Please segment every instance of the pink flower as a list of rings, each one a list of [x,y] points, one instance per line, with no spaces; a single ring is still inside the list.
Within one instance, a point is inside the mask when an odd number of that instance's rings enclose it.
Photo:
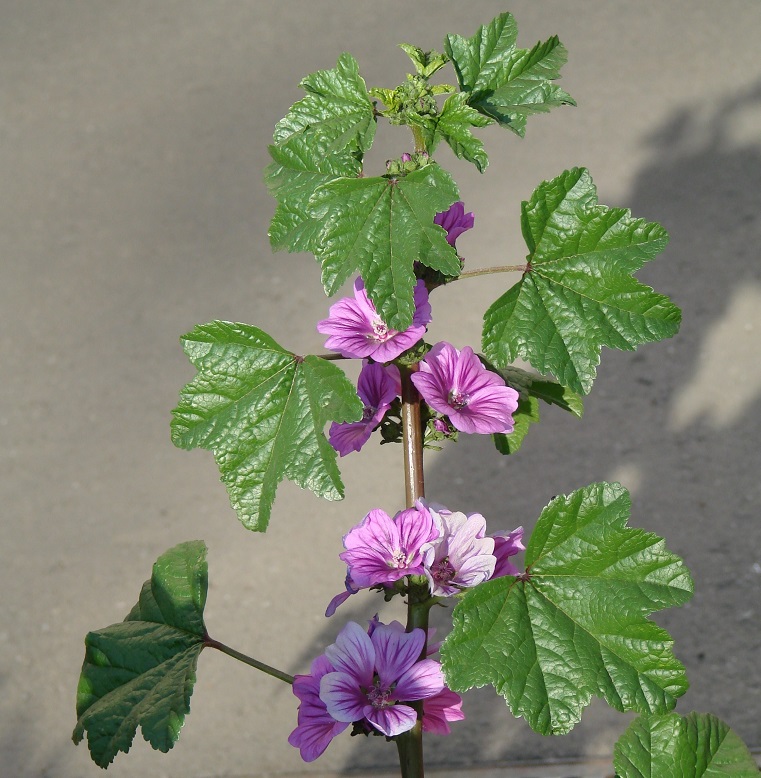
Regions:
[[[496,578],[507,575],[518,576],[522,572],[509,561],[509,557],[526,550],[522,542],[524,530],[522,526],[510,532],[503,531],[494,533],[492,536],[495,544],[494,549],[494,554],[496,558],[496,563],[494,571],[491,577]]]
[[[425,641],[425,633],[420,628],[407,633],[379,623],[370,637],[359,624],[350,621],[338,635],[336,642],[327,648],[325,655],[336,670],[321,676],[319,697],[334,721],[348,723],[364,719],[374,728],[389,737],[404,733],[413,727],[417,719],[416,710],[404,703],[429,698],[440,693],[445,687],[439,662],[429,659],[418,660]]]
[[[300,749],[301,758],[306,762],[314,761],[323,753],[333,738],[348,728],[348,722],[339,722],[328,713],[325,703],[321,700],[319,695],[321,678],[335,669],[326,656],[322,655],[313,660],[310,675],[295,675],[292,692],[300,701],[297,720],[298,724],[288,738],[288,743]]]
[[[460,512],[452,512],[440,506],[428,508],[439,531],[439,537],[423,546],[422,552],[425,571],[433,596],[451,596],[466,588],[474,587],[492,577],[495,568],[494,539],[485,536],[486,524],[484,517],[476,513],[468,515]]]
[[[452,204],[447,211],[439,213],[434,217],[434,223],[444,228],[447,232],[446,240],[450,245],[454,246],[457,237],[474,226],[474,214],[471,212],[466,214],[464,211],[464,203],[459,201]]]
[[[428,299],[428,294],[424,281],[418,281],[414,291],[415,312],[411,326],[402,332],[389,328],[377,313],[374,305],[367,295],[361,278],[357,278],[354,285],[354,299],[343,298],[329,308],[329,318],[317,323],[317,331],[328,336],[325,346],[348,358],[364,358],[369,357],[378,362],[389,362],[414,345],[422,337],[431,318],[431,309]]]
[[[495,373],[486,369],[470,347],[463,348],[461,352],[449,343],[441,342],[433,347],[420,364],[420,370],[411,376],[411,380],[430,407],[447,416],[457,430],[467,433],[508,433],[513,431],[512,413],[517,409],[518,393],[506,385],[503,379]]]
[[[347,564],[349,577],[353,587],[357,589],[392,583],[406,576],[423,574],[421,547],[438,536],[439,532],[428,510],[421,504],[416,507],[401,511],[391,518],[381,509],[372,509],[361,523],[353,528],[343,539],[345,550],[339,557]]]
[[[448,723],[466,718],[462,710],[462,698],[456,693],[445,687],[442,691],[431,697],[424,699],[423,708],[422,727],[423,731],[435,734],[448,735],[451,731]]]
[[[332,423],[329,432],[329,441],[335,450],[342,456],[361,449],[368,440],[395,398],[401,393],[401,381],[398,368],[394,365],[385,366],[379,363],[365,361],[358,380],[357,393],[364,405],[363,419],[357,422],[345,423]]]

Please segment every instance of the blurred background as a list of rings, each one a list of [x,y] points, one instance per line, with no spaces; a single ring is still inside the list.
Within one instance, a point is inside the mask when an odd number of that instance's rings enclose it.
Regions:
[[[525,140],[494,127],[479,132],[491,159],[484,176],[442,148],[437,159],[453,173],[477,225],[457,241],[469,268],[523,261],[518,208],[538,184],[577,164],[589,167],[603,203],[664,224],[672,239],[665,253],[637,275],[683,308],[683,327],[677,338],[630,353],[605,352],[582,421],[548,407],[515,457],[499,457],[487,438],[468,437],[427,459],[427,495],[453,509],[480,511],[493,529],[531,527],[549,498],[599,480],[620,480],[633,494],[632,524],[661,534],[694,573],[697,594],[687,606],[654,617],[673,635],[692,684],[677,711],[711,711],[725,720],[752,746],[761,748],[761,484],[761,362],[758,341],[761,330],[761,5],[755,0],[644,0],[409,2],[398,0],[214,0],[4,0],[0,5],[0,236],[0,469],[2,622],[0,626],[0,759],[3,775],[83,778],[100,774],[85,749],[70,742],[84,634],[124,618],[158,555],[183,540],[204,539],[209,547],[210,587],[205,619],[213,637],[291,673],[304,672],[348,619],[367,619],[383,604],[368,594],[351,599],[330,622],[322,616],[327,602],[342,587],[341,536],[375,506],[394,513],[404,501],[400,448],[372,446],[341,461],[348,499],[330,504],[288,483],[280,485],[268,533],[250,534],[235,519],[210,452],[177,450],[170,442],[169,419],[180,389],[194,374],[177,340],[196,324],[222,318],[256,324],[299,354],[324,350],[313,324],[328,313],[314,257],[271,253],[266,232],[275,206],[261,180],[273,127],[300,96],[299,79],[352,51],[369,86],[394,87],[410,67],[397,42],[441,50],[448,31],[470,36],[502,10],[514,12],[523,49],[556,33],[570,52],[561,84],[579,104],[530,118]],[[382,739],[337,738],[319,761],[306,766],[285,740],[295,724],[296,703],[288,686],[206,650],[182,738],[167,756],[151,751],[139,734],[129,756],[120,754],[108,772],[115,776],[271,776],[393,767],[397,751]],[[570,736],[536,736],[488,687],[466,695],[466,718],[448,738],[428,739],[429,764],[458,768],[557,758],[606,758],[630,719],[595,702]],[[514,279],[487,275],[436,293],[429,340],[479,345],[482,312]],[[406,130],[382,126],[367,169],[411,148]],[[383,618],[403,618],[400,602],[381,607]]]

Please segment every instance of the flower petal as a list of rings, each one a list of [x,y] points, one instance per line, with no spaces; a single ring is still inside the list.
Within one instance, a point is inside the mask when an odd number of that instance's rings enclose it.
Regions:
[[[372,725],[386,736],[391,737],[398,735],[411,729],[415,724],[417,720],[417,714],[415,710],[409,706],[405,705],[394,705],[389,707],[379,708],[371,708],[365,713],[368,720]]]
[[[348,622],[338,635],[335,642],[326,648],[325,655],[338,672],[347,674],[354,678],[357,684],[368,687],[372,684],[376,657],[374,646],[370,638],[362,627],[355,622]]]
[[[376,657],[375,665],[381,687],[387,689],[397,682],[417,661],[422,651],[425,640],[425,632],[421,629],[415,629],[410,632],[401,632],[396,629],[386,625],[378,625],[373,632],[372,639]]]
[[[367,697],[362,692],[355,677],[345,672],[333,672],[325,675],[320,681],[320,699],[324,704],[329,715],[339,722],[351,722],[363,718],[365,708],[367,704]]]
[[[413,701],[427,698],[439,693],[444,687],[444,680],[440,663],[431,659],[425,659],[416,663],[400,677],[394,692],[394,696],[401,701]]]

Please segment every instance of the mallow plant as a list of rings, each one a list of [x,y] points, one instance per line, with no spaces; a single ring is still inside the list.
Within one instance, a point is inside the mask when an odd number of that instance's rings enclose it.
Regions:
[[[413,71],[395,88],[367,88],[353,56],[343,52],[334,67],[307,75],[300,84],[305,93],[276,125],[264,180],[276,202],[269,235],[273,249],[315,254],[327,296],[344,293],[315,325],[329,353],[303,356],[297,344],[281,345],[256,325],[215,321],[195,327],[181,342],[198,375],[182,389],[170,428],[176,446],[211,450],[237,516],[247,530],[266,531],[279,482],[286,478],[330,501],[345,495],[337,462],[375,443],[400,444],[406,503],[378,505],[363,516],[347,516],[341,558],[347,570],[325,612],[335,625],[335,640],[295,677],[212,639],[203,621],[207,586],[206,547],[202,541],[183,542],[160,556],[125,620],[88,634],[77,694],[74,742],[87,738],[91,757],[101,768],[130,748],[138,727],[155,750],[172,749],[189,710],[199,654],[212,647],[293,687],[293,731],[281,733],[307,763],[319,758],[337,736],[380,736],[395,744],[404,778],[424,775],[423,736],[448,736],[465,716],[461,693],[491,684],[511,713],[545,736],[569,733],[595,695],[617,710],[639,713],[615,746],[614,767],[620,778],[758,775],[758,769],[743,742],[711,714],[671,712],[689,685],[668,633],[648,618],[653,612],[688,602],[694,590],[690,572],[658,535],[628,526],[630,495],[619,483],[595,483],[549,498],[530,535],[498,516],[482,516],[477,505],[442,505],[424,489],[424,450],[454,445],[460,435],[490,435],[499,456],[515,456],[545,403],[579,417],[593,384],[602,347],[628,350],[675,335],[681,312],[668,298],[634,279],[634,273],[664,249],[669,237],[662,226],[600,203],[590,172],[578,166],[540,183],[520,208],[526,258],[505,266],[473,267],[458,254],[457,238],[476,224],[445,165],[451,153],[485,171],[489,158],[474,130],[493,124],[521,137],[531,116],[575,102],[557,83],[567,52],[556,36],[527,49],[518,48],[516,22],[505,12],[467,36],[448,34],[440,53],[402,44]],[[485,313],[481,345],[426,340],[429,322],[457,312],[435,309],[438,288],[490,273],[496,287],[503,271],[520,271],[520,280],[499,292]],[[342,622],[341,605],[352,596],[398,602],[400,621]],[[399,155],[379,170],[365,169],[364,160],[380,124],[400,128]],[[448,607],[452,631],[434,636],[428,615],[435,604]],[[342,372],[341,359],[361,363],[357,387]]]

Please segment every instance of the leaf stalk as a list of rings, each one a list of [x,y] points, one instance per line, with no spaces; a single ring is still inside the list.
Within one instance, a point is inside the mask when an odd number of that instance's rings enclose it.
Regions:
[[[204,647],[214,648],[225,654],[286,683],[293,684],[294,677],[281,671],[244,654],[226,645],[207,636],[204,642]]]

